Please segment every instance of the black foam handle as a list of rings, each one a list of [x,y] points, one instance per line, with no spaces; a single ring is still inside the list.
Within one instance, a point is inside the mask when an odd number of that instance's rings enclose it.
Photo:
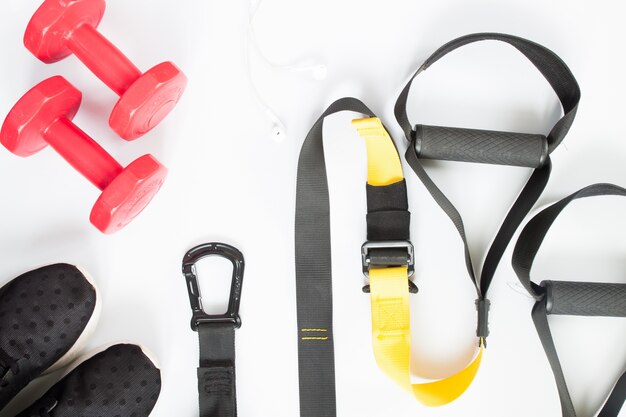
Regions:
[[[540,284],[546,291],[546,309],[548,314],[559,315],[594,316],[617,317],[626,317],[626,284],[599,283],[579,282],[557,281],[545,281]]]
[[[548,142],[546,136],[537,134],[529,134],[471,129],[444,127],[424,125],[416,125],[415,130],[415,145],[417,153],[421,158],[465,162],[514,166],[537,168],[543,166],[548,156]]]

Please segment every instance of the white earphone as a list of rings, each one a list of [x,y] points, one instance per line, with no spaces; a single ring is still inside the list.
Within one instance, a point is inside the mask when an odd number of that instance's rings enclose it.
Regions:
[[[250,0],[246,54],[246,61],[250,88],[258,104],[262,109],[267,117],[273,124],[271,132],[272,139],[277,142],[281,142],[286,139],[287,135],[286,127],[271,107],[265,101],[259,92],[254,80],[251,65],[251,53],[253,48],[262,59],[266,65],[276,70],[289,71],[289,72],[309,74],[315,81],[322,81],[327,78],[328,72],[326,65],[318,63],[311,64],[307,63],[301,63],[279,64],[272,61],[266,56],[260,48],[253,25],[254,18],[263,0]]]

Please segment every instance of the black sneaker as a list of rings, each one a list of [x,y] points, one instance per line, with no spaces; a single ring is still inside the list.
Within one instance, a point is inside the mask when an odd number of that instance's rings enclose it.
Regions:
[[[99,315],[100,305],[95,287],[83,272],[73,265],[58,264],[41,268],[24,274],[0,288],[0,410],[4,408],[16,395],[34,379],[44,374],[66,366],[74,360],[93,331]]]
[[[16,417],[92,417],[103,416],[110,417],[137,417],[150,415],[157,402],[161,389],[161,377],[160,370],[139,346],[127,344],[119,344],[100,352],[80,364],[46,393],[43,397]]]

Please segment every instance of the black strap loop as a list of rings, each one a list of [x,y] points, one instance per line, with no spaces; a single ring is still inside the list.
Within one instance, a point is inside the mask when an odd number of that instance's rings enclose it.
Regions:
[[[554,127],[548,136],[549,154],[559,145],[566,135],[574,120],[580,99],[580,89],[575,78],[565,63],[552,51],[532,41],[511,35],[494,33],[477,33],[464,36],[451,41],[441,47],[427,59],[421,67],[415,72],[401,93],[395,105],[395,115],[406,136],[407,140],[411,141],[413,126],[409,120],[407,112],[407,102],[413,81],[418,75],[447,54],[461,47],[478,41],[491,40],[504,42],[513,46],[528,58],[543,75],[555,91],[563,107],[564,115]]]
[[[533,283],[530,278],[530,271],[539,249],[549,229],[560,213],[574,200],[584,198],[607,195],[626,196],[626,190],[618,186],[610,184],[595,184],[582,189],[545,209],[528,222],[521,233],[513,253],[512,265],[521,283],[536,300],[541,300],[544,296],[544,290],[538,285]]]
[[[626,189],[610,184],[596,184],[587,187],[550,206],[531,219],[524,228],[514,249],[512,265],[521,283],[535,298],[536,302],[532,312],[532,318],[552,369],[559,393],[563,417],[577,417],[558,356],[547,318],[548,314],[555,314],[626,317],[626,284],[582,283],[544,281],[541,286],[531,282],[530,271],[539,249],[548,231],[563,209],[576,199],[605,195],[626,196]],[[626,371],[621,377],[599,415],[601,417],[617,417],[626,398]]]
[[[301,150],[298,166],[295,231],[296,276],[298,332],[300,397],[300,417],[336,417],[336,410],[332,293],[330,216],[329,193],[323,143],[323,127],[325,118],[340,111],[350,111],[374,117],[373,112],[359,100],[352,98],[344,98],[333,103],[318,119],[307,136]],[[375,227],[369,232],[377,233]],[[398,199],[406,201],[406,197]]]
[[[395,105],[395,116],[410,143],[406,153],[406,160],[435,200],[453,222],[464,244],[466,268],[476,289],[479,303],[484,301],[496,270],[504,252],[518,227],[541,195],[550,177],[551,163],[549,155],[561,142],[567,133],[575,117],[580,96],[580,90],[574,76],[563,61],[555,54],[541,45],[515,36],[491,33],[478,33],[456,39],[439,48],[413,75],[401,93]],[[518,143],[521,135],[501,132],[473,131],[462,129],[449,130],[444,133],[440,127],[431,132],[437,139],[452,137],[450,148],[446,151],[445,146],[437,145],[433,147],[440,155],[447,152],[453,155],[450,159],[484,162],[495,160],[499,163],[518,165],[533,165],[537,167],[506,217],[489,250],[479,278],[472,261],[463,221],[457,209],[431,179],[422,165],[416,148],[424,145],[424,129],[422,125],[420,136],[422,142],[418,143],[418,134],[414,131],[407,114],[407,100],[413,82],[416,77],[445,55],[458,48],[471,43],[485,40],[495,40],[507,43],[515,47],[532,62],[548,81],[555,91],[563,107],[564,115],[554,127],[547,137],[547,156],[542,150],[543,145],[538,142],[535,151],[523,151],[533,155],[534,162],[527,157],[505,155],[512,143]],[[488,156],[470,155],[477,151],[475,146],[464,155],[460,155],[460,150],[467,149],[466,145],[460,146],[460,137],[462,133],[476,137],[476,142],[481,142],[488,138],[496,138],[500,155],[495,155],[492,150]],[[479,313],[479,337],[487,337],[486,308],[480,308]],[[481,145],[484,150],[490,145]]]

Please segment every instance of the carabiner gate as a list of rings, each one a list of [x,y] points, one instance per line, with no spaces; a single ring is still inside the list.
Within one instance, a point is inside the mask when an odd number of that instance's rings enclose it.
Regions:
[[[241,328],[241,320],[239,314],[239,310],[241,298],[244,269],[245,264],[243,254],[237,249],[229,245],[221,243],[208,243],[196,247],[190,250],[184,257],[182,267],[183,273],[186,279],[188,292],[193,315],[191,322],[191,327],[193,331],[198,331],[198,327],[202,324],[223,323],[229,323],[234,324],[235,328]],[[233,271],[228,309],[225,314],[212,315],[205,312],[203,308],[202,299],[196,268],[196,264],[202,259],[210,256],[219,256],[232,262],[233,266]]]

